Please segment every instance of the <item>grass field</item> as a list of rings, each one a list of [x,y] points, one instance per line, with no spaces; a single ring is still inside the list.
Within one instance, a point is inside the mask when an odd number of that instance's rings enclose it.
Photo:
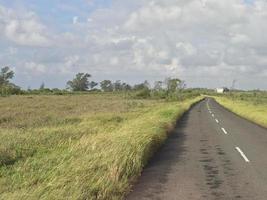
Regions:
[[[151,100],[140,100],[124,99],[119,96],[109,95],[77,95],[75,96],[15,96],[0,98],[0,199],[10,200],[17,199],[63,199],[122,199],[132,183],[140,173],[145,164],[158,147],[163,143],[167,136],[167,131],[172,123],[186,111],[194,102],[199,101],[201,97],[185,101],[180,103]]]
[[[215,97],[216,100],[222,105],[233,112],[247,119],[267,128],[267,94],[262,92],[263,93],[246,93],[229,95],[221,97]]]

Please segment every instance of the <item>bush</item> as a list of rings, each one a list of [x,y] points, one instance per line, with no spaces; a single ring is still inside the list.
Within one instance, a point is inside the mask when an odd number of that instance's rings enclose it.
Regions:
[[[8,84],[10,85],[6,85],[0,86],[0,96],[16,95],[23,94],[23,92],[20,87],[19,87],[12,84]]]
[[[151,97],[151,93],[149,89],[144,89],[137,91],[134,96],[134,97],[139,98],[145,98],[146,99]]]

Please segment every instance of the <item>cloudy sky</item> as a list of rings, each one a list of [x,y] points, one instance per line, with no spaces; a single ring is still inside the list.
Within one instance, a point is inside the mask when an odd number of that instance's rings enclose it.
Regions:
[[[237,79],[237,87],[244,89],[267,89],[267,0],[261,0],[106,0],[0,0],[0,66],[11,66],[16,74],[15,83],[25,88],[29,86],[32,88],[39,87],[43,81],[49,87],[57,87],[64,88],[67,80],[71,79],[76,72],[86,72],[91,73],[96,81],[105,79],[120,80],[135,83],[144,80],[154,81],[163,79],[167,77],[178,77],[186,81],[189,87],[206,87],[213,88],[223,86],[231,86],[233,80]]]

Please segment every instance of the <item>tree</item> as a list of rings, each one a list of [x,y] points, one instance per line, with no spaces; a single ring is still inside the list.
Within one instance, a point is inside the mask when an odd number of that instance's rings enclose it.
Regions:
[[[181,81],[178,86],[179,89],[182,90],[186,88],[186,86],[187,86],[185,81],[181,80]]]
[[[100,84],[101,89],[105,92],[112,92],[113,90],[113,85],[111,81],[109,80],[103,80]]]
[[[123,83],[122,86],[123,90],[126,91],[130,91],[132,89],[131,85],[127,84],[128,83]]]
[[[97,83],[93,81],[92,80],[89,84],[90,89],[92,90],[99,84]]]
[[[163,82],[161,81],[156,81],[154,84],[154,90],[157,91],[161,91],[163,88]]]
[[[41,84],[39,89],[42,90],[46,89],[45,88],[45,83],[43,81],[42,84]]]
[[[136,84],[134,87],[134,90],[149,90],[150,85],[149,85],[148,81],[144,81],[146,82],[140,84]]]
[[[146,80],[145,79],[144,83],[143,83],[146,89],[150,89],[150,85],[148,81]]]
[[[73,91],[87,91],[89,87],[89,83],[90,84],[88,79],[92,76],[91,75],[87,73],[78,73],[77,75],[76,73],[76,77],[71,81],[68,81],[67,84],[68,88],[69,88]]]
[[[169,93],[173,93],[173,92],[177,91],[178,87],[179,88],[181,82],[183,82],[179,79],[175,79],[167,78],[166,80],[167,90]]]
[[[0,71],[0,95],[4,95],[19,94],[21,93],[21,91],[20,87],[19,87],[9,81],[14,77],[14,72],[8,67],[3,67]]]
[[[11,83],[9,82],[11,78],[12,79],[14,77],[14,73],[11,69],[10,71],[10,68],[6,66],[7,67],[3,67],[1,70],[0,75],[0,86],[7,85]]]
[[[117,80],[113,85],[115,91],[121,91],[123,88],[123,86],[120,80]]]
[[[133,89],[137,92],[136,93],[135,96],[139,98],[149,98],[151,95],[150,86],[148,82],[149,81],[146,81],[140,84],[135,85]]]

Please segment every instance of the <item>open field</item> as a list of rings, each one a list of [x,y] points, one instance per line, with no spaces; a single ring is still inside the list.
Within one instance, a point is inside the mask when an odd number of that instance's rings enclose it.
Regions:
[[[158,147],[165,141],[170,125],[188,109],[192,103],[198,101],[201,97],[185,101],[181,103],[150,100],[140,100],[124,99],[119,96],[101,94],[103,95],[63,96],[13,96],[0,99],[0,199],[110,199],[121,199],[129,189],[131,182],[135,180],[148,160]]]
[[[251,93],[253,92],[249,92],[245,93],[238,93],[230,95],[224,96],[215,97],[216,101],[220,103],[222,105],[233,112],[241,116],[262,126],[267,127],[267,94],[263,92]]]

